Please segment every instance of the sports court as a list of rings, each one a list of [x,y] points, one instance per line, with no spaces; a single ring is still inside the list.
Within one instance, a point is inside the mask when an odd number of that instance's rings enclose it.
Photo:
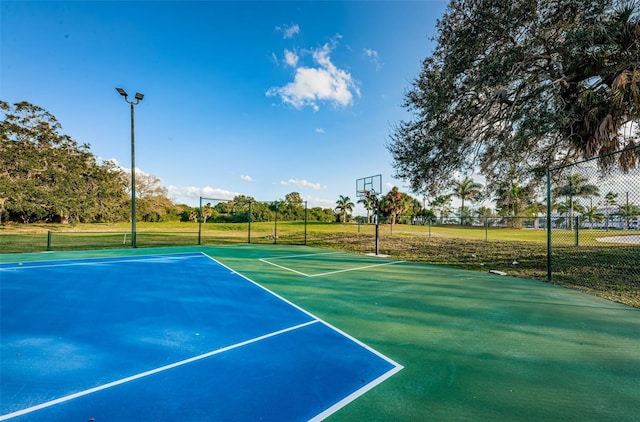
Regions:
[[[328,415],[401,369],[399,365],[330,326],[317,318],[247,279],[201,252],[142,256],[2,264],[2,420],[168,420],[308,420]]]
[[[639,310],[541,282],[316,248],[269,245],[238,245],[234,246],[139,249],[4,255],[0,257],[2,337],[1,420],[77,420],[81,421],[200,420],[523,420],[636,421],[640,400],[640,316]]]

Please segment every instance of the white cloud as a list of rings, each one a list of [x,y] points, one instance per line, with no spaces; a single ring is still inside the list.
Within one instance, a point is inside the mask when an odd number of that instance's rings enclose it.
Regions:
[[[253,182],[254,180],[251,176],[247,175],[241,175],[240,178],[245,181],[249,182]]]
[[[375,64],[376,70],[380,70],[381,66],[379,60],[379,56],[377,51],[375,50],[365,48],[363,51],[370,61]]]
[[[312,188],[310,189],[317,190],[326,189],[326,186],[322,186],[321,184],[317,183],[313,183],[303,179],[288,179],[290,180],[280,182],[281,185],[291,185],[299,187]]]
[[[118,160],[114,158],[106,160],[102,160],[99,156],[97,160],[105,161],[109,161],[113,163],[118,168],[126,173],[131,173],[131,169],[132,168],[121,165]],[[147,176],[151,176],[151,174],[147,173],[140,169],[137,166],[135,171],[136,175]],[[155,178],[156,176],[160,183],[162,180],[160,177],[153,175]]]
[[[315,132],[319,134],[323,134],[325,132],[323,128],[317,128],[316,127]]]
[[[308,208],[318,207],[325,208],[334,209],[336,205],[336,200],[327,199],[310,196],[305,196],[304,198],[307,202]]]
[[[299,109],[308,106],[317,111],[319,107],[318,102],[326,101],[335,105],[344,107],[352,104],[354,94],[360,95],[359,88],[349,72],[335,66],[330,57],[332,46],[327,44],[310,52],[316,67],[309,67],[301,66],[295,68],[294,80],[282,87],[272,87],[267,91],[266,96],[279,96],[282,101]],[[296,56],[296,64],[299,56]]]
[[[212,198],[213,199],[232,200],[235,196],[239,195],[239,193],[217,188],[213,188],[208,186],[204,187],[196,187],[192,186],[186,187],[180,187],[171,185],[167,187],[169,197],[173,198],[177,198],[179,202],[197,203],[200,197]]]
[[[275,30],[282,32],[283,34],[283,38],[285,39],[289,39],[293,38],[296,34],[300,33],[300,28],[298,24],[292,24],[289,26],[285,25],[281,27],[282,26],[276,26]]]
[[[285,63],[290,66],[295,68],[297,66],[299,58],[295,53],[285,49],[284,53],[285,57]]]

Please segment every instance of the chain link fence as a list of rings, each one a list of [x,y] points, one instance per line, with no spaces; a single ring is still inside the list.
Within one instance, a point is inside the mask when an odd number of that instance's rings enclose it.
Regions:
[[[603,160],[618,160],[621,154],[637,154],[638,147],[569,165],[549,169],[547,181],[548,213],[546,220],[548,227],[548,280],[561,282],[568,277],[583,279],[587,290],[590,284],[602,282],[616,282],[621,289],[640,288],[640,167],[628,171],[616,170],[602,171],[597,164]]]

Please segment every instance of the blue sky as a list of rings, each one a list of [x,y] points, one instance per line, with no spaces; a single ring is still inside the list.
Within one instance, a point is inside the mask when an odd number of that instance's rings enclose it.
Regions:
[[[436,21],[445,10],[445,1],[344,1],[318,2],[268,1],[122,2],[102,1],[43,2],[1,1],[0,97],[7,102],[27,101],[42,107],[57,117],[65,133],[81,143],[89,143],[94,154],[101,159],[115,159],[124,168],[130,169],[130,110],[115,88],[122,87],[132,96],[139,91],[146,97],[135,109],[136,168],[159,177],[175,201],[196,206],[199,196],[230,199],[238,193],[271,202],[295,190],[312,206],[334,207],[339,195],[348,195],[355,201],[355,179],[382,173],[384,193],[394,184],[405,191],[403,181],[394,179],[390,156],[385,146],[395,123],[410,116],[402,107],[403,97],[420,70],[422,60],[432,52]]]

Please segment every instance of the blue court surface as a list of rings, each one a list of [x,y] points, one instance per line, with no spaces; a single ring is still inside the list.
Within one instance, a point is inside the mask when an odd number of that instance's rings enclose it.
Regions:
[[[323,419],[402,369],[397,363],[202,253],[174,254],[58,261],[0,264],[1,333],[0,420],[25,421],[212,421],[290,421]]]

